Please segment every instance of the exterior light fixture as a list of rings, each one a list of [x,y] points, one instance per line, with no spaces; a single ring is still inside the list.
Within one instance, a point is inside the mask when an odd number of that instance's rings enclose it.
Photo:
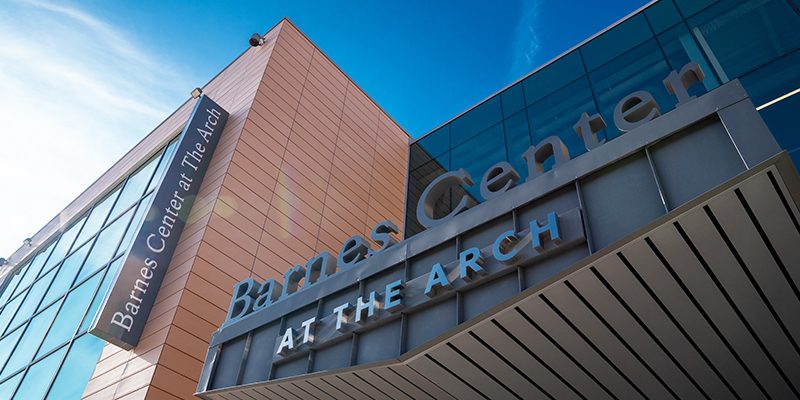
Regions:
[[[27,238],[23,240],[24,247],[25,246],[26,246],[30,247],[32,244],[32,240],[31,238]]]
[[[249,40],[249,44],[253,47],[257,47],[263,44],[264,42],[263,38],[260,34],[256,33],[254,33]]]
[[[191,93],[192,98],[195,99],[199,98],[202,94],[202,90],[199,88],[195,88]]]

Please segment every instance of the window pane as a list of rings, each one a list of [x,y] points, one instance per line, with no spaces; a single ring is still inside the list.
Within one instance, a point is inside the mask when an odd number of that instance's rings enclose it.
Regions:
[[[148,187],[147,191],[153,190],[159,182],[171,158],[177,147],[178,139],[176,136],[172,141],[167,148],[159,163],[158,168],[152,178]]]
[[[137,231],[144,213],[146,213],[149,207],[149,202],[152,198],[152,194],[150,194],[140,202],[132,220],[128,226],[127,230],[118,248],[116,255],[124,253],[129,247],[134,235]]]
[[[0,379],[15,372],[27,364],[31,361],[39,346],[48,327],[52,321],[59,305],[57,302],[33,318],[29,323],[10,358],[7,364],[0,375]]]
[[[120,258],[110,265],[104,273],[106,273],[100,286],[96,291],[91,305],[78,331],[81,332],[89,328],[102,301],[104,299],[105,293],[114,277],[123,259]]]
[[[102,339],[86,334],[74,341],[46,399],[79,399],[83,392],[91,377],[94,367],[97,363],[105,343]]]
[[[55,274],[55,273],[51,271],[32,286],[14,318],[8,326],[12,328],[28,319],[38,307],[41,300],[44,294],[47,290]]]
[[[525,102],[523,94],[522,84],[521,82],[505,90],[500,94],[501,98],[504,117],[508,117],[525,108]]]
[[[92,243],[88,243],[67,258],[59,268],[58,273],[44,299],[43,306],[49,305],[49,303],[65,293],[72,285],[76,275],[83,262]]]
[[[11,321],[27,293],[26,292],[19,295],[10,301],[3,309],[0,313],[0,334],[6,330],[6,328]]]
[[[45,262],[47,261],[52,251],[55,246],[55,242],[48,247],[48,248],[43,251],[35,258],[31,264],[31,269],[36,271],[36,276],[41,276]]]
[[[76,241],[76,245],[81,244],[98,231],[103,226],[114,203],[119,194],[119,190],[117,187],[110,195],[94,206],[88,218],[80,235]]]
[[[44,269],[46,271],[54,266],[63,259],[70,249],[75,238],[85,221],[85,217],[79,221],[63,234],[56,245]]]
[[[31,264],[29,264],[23,267],[23,271],[24,275],[19,284],[18,288],[19,290],[23,289],[27,287],[34,281],[37,276],[39,271],[34,270],[30,268]]]
[[[0,341],[0,370],[1,370],[15,348],[17,342],[21,335],[24,330],[24,326],[8,335]]]
[[[480,182],[483,175],[491,166],[498,162],[506,160],[503,124],[500,123],[496,125],[461,145],[454,148],[451,153],[451,170],[457,170],[463,167],[469,174],[475,184],[471,187],[465,188],[470,195],[476,199],[483,199],[480,195]],[[456,203],[460,200],[460,196],[457,196],[451,201]]]
[[[161,151],[149,160],[147,164],[131,175],[128,179],[110,215],[112,219],[130,207],[141,198],[157,166],[161,153]]]
[[[496,124],[502,120],[502,116],[499,96],[495,96],[456,119],[450,123],[451,134],[450,139],[450,146],[454,147],[464,142],[479,133]]]
[[[740,78],[742,84],[757,107],[768,104],[800,88],[800,59],[800,49],[779,59]],[[800,124],[800,98],[800,92],[763,107],[759,112],[781,147],[789,152],[795,165],[800,165],[800,135],[796,129]]]
[[[684,16],[688,17],[692,15],[714,3],[719,0],[676,0],[677,5],[680,9]]]
[[[730,8],[731,2],[722,2],[706,10],[687,20],[695,35],[719,74],[723,82],[736,78],[800,46],[800,16],[783,0],[751,0]]]
[[[11,294],[17,292],[17,288],[19,283],[22,279],[27,271],[28,270],[24,268],[20,270],[15,274],[11,277],[11,281],[6,287],[0,299],[0,307],[11,297]],[[19,287],[20,291],[25,288]]]
[[[667,60],[672,70],[679,72],[683,66],[692,61],[696,61],[704,72],[705,77],[701,84],[696,84],[691,86],[688,91],[691,96],[699,96],[719,86],[719,83],[713,72],[688,29],[685,25],[681,24],[670,29],[658,36],[658,40],[667,57]]]
[[[424,157],[420,159],[413,159],[412,161],[411,170],[425,163],[432,157],[436,157],[450,150],[450,125],[448,124],[438,129],[416,142],[416,146],[420,146],[421,154],[427,154],[428,157]]]
[[[591,71],[653,37],[652,31],[646,20],[644,15],[640,13],[632,17],[606,32],[580,47],[587,71]]]
[[[38,362],[29,368],[14,398],[16,400],[38,400],[43,398],[58,367],[61,362],[66,351],[66,345],[63,348]]]
[[[18,385],[23,375],[22,373],[17,375],[0,384],[0,399],[10,399]]]
[[[94,293],[101,278],[101,274],[97,274],[69,293],[64,301],[62,306],[43,342],[42,345],[37,353],[37,357],[42,355],[71,338],[75,333],[81,322],[91,298]]]
[[[504,122],[507,152],[509,158],[509,162],[512,166],[520,175],[522,183],[528,176],[527,165],[521,155],[531,146],[531,137],[528,124],[527,112],[522,111],[506,119]]]
[[[406,228],[406,238],[410,237],[426,229],[420,225],[416,217],[416,209],[420,196],[428,185],[435,179],[442,174],[448,172],[449,161],[446,166],[438,159],[434,159],[420,167],[413,170],[409,174],[408,200],[406,206],[408,218],[408,222]],[[450,209],[449,193],[442,196],[445,200],[440,201],[435,204],[434,211],[434,217],[439,218],[443,217],[449,213]],[[444,153],[449,156],[450,153]]]
[[[585,69],[579,51],[573,51],[532,75],[527,78],[523,81],[525,99],[527,105],[532,104],[582,76],[585,75]]]
[[[118,245],[132,215],[134,211],[129,211],[103,230],[99,235],[76,280],[78,282],[95,272],[100,268],[107,264],[115,253]]]
[[[618,102],[631,93],[643,90],[652,94],[660,108],[661,115],[674,108],[677,101],[675,97],[669,95],[663,84],[663,79],[667,77],[670,71],[661,51],[653,39],[608,63],[589,74],[589,78],[594,89],[601,115],[608,126],[606,130],[606,138],[612,139],[622,134],[614,125],[613,113]],[[575,121],[581,116],[577,114]]]
[[[662,0],[645,9],[645,14],[651,26],[656,34],[660,33],[672,26],[682,21],[681,16],[672,0]]]
[[[587,79],[584,77],[536,103],[528,108],[528,116],[531,127],[532,137],[531,143],[535,146],[545,139],[551,136],[558,136],[567,147],[569,151],[570,158],[574,158],[587,151],[583,141],[572,128],[579,120],[583,112],[593,116],[597,111]],[[543,164],[546,172],[555,163],[552,157]],[[601,130],[597,135],[599,141],[605,136]],[[605,120],[610,120],[604,116]]]

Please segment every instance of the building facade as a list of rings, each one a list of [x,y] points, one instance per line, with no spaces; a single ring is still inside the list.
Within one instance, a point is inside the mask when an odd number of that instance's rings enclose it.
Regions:
[[[197,100],[191,98],[12,256],[3,271],[0,302],[0,399],[74,398],[103,399],[237,398],[581,398],[674,397],[799,398],[800,336],[797,245],[800,241],[798,199],[796,113],[800,100],[800,13],[795,0],[659,0],[648,5],[418,139],[413,139],[288,20],[284,19],[201,90],[230,114],[137,342],[129,351],[89,334],[120,276],[170,165]]]
[[[231,287],[248,276],[260,280],[282,277],[285,266],[303,262],[316,252],[331,251],[353,233],[367,235],[377,221],[402,219],[408,136],[390,117],[288,20],[281,21],[264,36],[262,45],[247,50],[201,90],[230,113],[137,345],[126,351],[87,333],[141,225],[170,160],[181,160],[182,154],[173,156],[179,136],[197,101],[191,98],[33,238],[32,246],[19,249],[8,261],[17,265],[6,267],[0,319],[4,330],[0,339],[0,398],[131,399],[193,398],[211,334],[225,320]]]

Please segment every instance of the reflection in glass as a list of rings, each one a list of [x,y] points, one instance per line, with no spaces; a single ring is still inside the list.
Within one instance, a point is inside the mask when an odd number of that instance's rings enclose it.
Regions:
[[[519,183],[524,182],[528,175],[527,165],[521,155],[531,146],[531,137],[529,129],[527,113],[523,111],[516,114],[504,120],[504,124],[506,143],[506,151],[508,155],[508,160],[511,165],[517,172],[521,178]]]
[[[159,182],[166,168],[169,164],[171,158],[177,147],[177,136],[169,145],[164,153],[164,154],[159,162],[158,168],[152,178],[150,182],[146,191],[147,192],[154,189]]]
[[[48,327],[52,321],[59,304],[58,302],[40,313],[29,322],[16,348],[13,352],[7,364],[0,375],[0,379],[15,372],[22,367],[31,361],[39,346]]]
[[[587,71],[591,71],[639,45],[648,39],[652,38],[653,34],[648,24],[644,15],[640,13],[628,19],[597,37],[580,47],[580,51],[583,57]]]
[[[6,301],[10,298],[12,294],[16,294],[24,289],[24,287],[19,287],[18,285],[26,273],[28,268],[24,267],[13,276],[12,275],[11,281],[6,287],[0,300],[0,306],[4,305]]]
[[[427,135],[415,143],[418,146],[422,146],[417,152],[412,151],[410,163],[412,169],[413,169],[425,163],[432,157],[437,157],[443,153],[449,151],[450,145],[450,125],[448,124]],[[426,157],[421,155],[427,155]]]
[[[713,72],[688,29],[683,23],[670,29],[658,36],[658,40],[667,58],[667,60],[672,70],[680,72],[684,65],[692,61],[697,61],[706,77],[701,83],[692,85],[688,91],[690,96],[700,96],[713,89],[719,86],[718,81]]]
[[[15,346],[23,331],[24,331],[24,327],[22,327],[13,332],[9,334],[0,341],[0,370],[1,370],[15,348]]]
[[[34,284],[28,292],[27,295],[12,321],[8,326],[12,328],[26,320],[34,313],[55,274],[50,272]]]
[[[11,321],[23,300],[27,292],[24,292],[13,299],[5,306],[0,314],[0,334],[6,330],[6,328]]]
[[[44,306],[48,305],[51,301],[62,295],[71,287],[80,267],[85,259],[91,245],[91,243],[87,243],[74,253],[68,257],[58,269],[58,273],[51,286],[42,304]]]
[[[432,181],[449,170],[449,152],[437,159],[433,159],[419,167],[411,171],[409,175],[408,198],[406,204],[406,215],[408,215],[405,236],[410,237],[426,229],[416,220],[416,210],[419,199],[426,188]],[[450,210],[450,193],[444,195],[436,202],[434,213],[434,218],[440,218],[448,214]]]
[[[85,221],[85,217],[77,222],[64,233],[59,240],[47,262],[46,267],[43,269],[46,271],[56,265],[69,251],[75,238],[83,225]]]
[[[61,362],[66,351],[66,345],[64,347],[45,358],[32,365],[26,373],[13,400],[38,400],[43,398],[58,367]]]
[[[104,224],[107,219],[110,210],[119,194],[119,186],[112,193],[98,204],[94,206],[79,236],[76,241],[76,245],[82,244],[87,239],[96,233]]]
[[[0,399],[10,399],[18,385],[23,375],[24,374],[20,373],[4,382],[0,386]]]
[[[500,96],[495,96],[474,108],[450,123],[451,134],[450,141],[450,146],[454,147],[462,143],[488,128],[494,125],[502,120],[502,115],[500,101]]]
[[[158,163],[161,151],[149,160],[147,164],[134,173],[125,183],[118,200],[110,214],[110,218],[114,218],[132,206],[135,202],[139,200],[144,193],[144,191],[148,184]]]
[[[81,322],[91,298],[94,293],[101,278],[101,274],[97,274],[70,292],[66,297],[58,313],[37,354],[37,357],[42,355],[71,338],[75,333]]]
[[[697,39],[724,82],[742,75],[800,46],[800,16],[784,0],[749,0],[729,9],[731,2],[723,2],[709,8],[686,20]]]
[[[616,106],[624,97],[637,91],[646,91],[652,94],[660,108],[660,113],[664,114],[674,108],[678,100],[669,94],[663,84],[663,79],[667,77],[670,71],[665,59],[655,40],[650,40],[590,73],[589,78],[594,89],[601,115],[608,126],[606,130],[606,138],[612,139],[622,134],[614,125],[613,113]]]
[[[527,78],[523,82],[525,98],[528,106],[584,75],[585,71],[582,59],[579,51],[573,51],[548,65]]]
[[[506,160],[505,147],[505,143],[502,123],[499,123],[459,146],[455,147],[451,152],[451,170],[457,170],[460,168],[464,168],[472,178],[474,186],[465,188],[468,193],[479,202],[483,201],[480,195],[480,182],[485,172],[492,166],[498,162]],[[457,196],[450,202],[455,202],[455,206],[460,200],[461,196]]]
[[[536,103],[528,108],[528,116],[530,123],[532,136],[531,143],[535,146],[545,139],[551,136],[558,136],[567,147],[571,158],[575,158],[586,151],[585,144],[573,127],[579,120],[583,112],[593,115],[597,112],[587,78],[583,77]],[[544,164],[545,172],[552,167],[554,160],[551,156]],[[603,131],[597,133],[598,140],[604,139]],[[605,121],[610,120],[604,116]]]
[[[648,21],[656,34],[660,33],[678,23],[683,21],[682,20],[681,16],[672,0],[662,0],[647,8],[644,12]]]
[[[99,235],[75,282],[80,282],[106,264],[116,252],[118,245],[132,215],[134,211],[130,210],[129,211],[103,230]]]
[[[134,216],[127,229],[125,235],[119,245],[116,255],[122,254],[128,249],[133,238],[139,227],[140,222],[145,212],[147,212],[152,195],[150,194],[140,202],[135,212]]]
[[[98,274],[99,275],[105,274],[102,282],[94,294],[94,298],[78,331],[79,333],[89,328],[91,323],[92,323],[100,304],[104,298],[105,293],[114,277],[116,272],[122,261],[121,257],[111,264],[110,267]]]
[[[66,358],[63,363],[49,392],[47,399],[79,399],[83,393],[101,353],[105,343],[103,340],[89,334],[85,334],[73,342]]]
[[[525,100],[523,94],[522,82],[520,82],[503,91],[500,95],[502,104],[503,116],[506,118],[525,108]]]

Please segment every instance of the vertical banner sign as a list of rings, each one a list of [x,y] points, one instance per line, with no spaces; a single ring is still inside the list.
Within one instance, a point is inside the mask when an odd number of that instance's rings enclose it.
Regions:
[[[229,114],[212,100],[204,95],[198,101],[182,133],[176,150],[155,193],[146,217],[142,222],[119,270],[105,297],[101,308],[94,320],[90,333],[129,351],[137,345],[184,226]]]

